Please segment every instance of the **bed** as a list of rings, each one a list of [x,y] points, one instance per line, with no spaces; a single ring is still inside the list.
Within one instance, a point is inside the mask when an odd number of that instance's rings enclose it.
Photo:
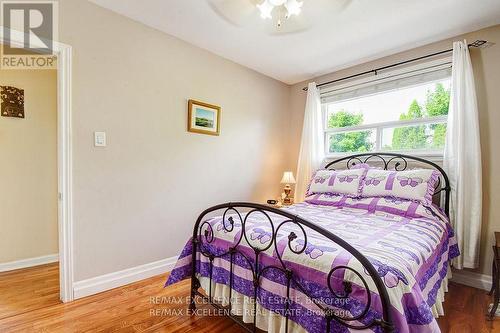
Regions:
[[[360,165],[373,165],[375,169],[398,172],[415,167],[423,167],[433,170],[432,201],[422,202],[386,196],[352,196],[335,193],[310,193],[304,202],[280,209],[253,203],[226,203],[209,208],[200,215],[195,224],[192,238],[188,241],[167,281],[167,286],[190,277],[191,281],[190,311],[196,315],[196,302],[208,302],[219,310],[218,314],[228,316],[248,331],[254,332],[258,329],[270,332],[344,332],[364,330],[378,332],[440,332],[435,317],[443,314],[441,304],[450,274],[449,262],[459,254],[453,231],[447,219],[450,187],[445,172],[436,164],[418,157],[396,154],[369,154],[355,155],[336,160],[326,165],[325,170],[355,169]],[[420,184],[415,180],[401,177],[400,183],[411,188]],[[364,172],[363,184],[375,181]],[[351,184],[350,179],[344,177],[344,184]]]

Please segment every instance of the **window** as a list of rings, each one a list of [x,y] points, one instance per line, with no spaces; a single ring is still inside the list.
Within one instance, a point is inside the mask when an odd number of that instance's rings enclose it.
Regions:
[[[328,89],[321,92],[323,109],[325,116],[325,145],[327,155],[346,153],[378,151],[379,152],[408,152],[414,154],[442,154],[445,142],[446,124],[450,98],[451,74],[450,64],[445,59],[438,62],[429,63],[386,75],[378,75],[374,78]]]

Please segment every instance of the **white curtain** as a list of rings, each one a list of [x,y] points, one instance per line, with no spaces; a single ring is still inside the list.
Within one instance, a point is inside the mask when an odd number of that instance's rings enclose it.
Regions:
[[[476,268],[479,264],[479,251],[481,228],[482,196],[481,173],[481,156],[477,101],[472,66],[468,47],[466,40],[453,43],[453,62],[451,95],[444,155],[444,168],[450,178],[451,188],[451,203],[450,216],[456,235],[461,254],[453,263],[456,268]]]
[[[300,202],[304,200],[307,187],[313,172],[319,168],[324,158],[324,142],[323,123],[321,107],[320,93],[315,83],[309,83],[308,87],[307,98],[305,109],[301,142],[297,171],[297,176],[295,190],[295,201]]]

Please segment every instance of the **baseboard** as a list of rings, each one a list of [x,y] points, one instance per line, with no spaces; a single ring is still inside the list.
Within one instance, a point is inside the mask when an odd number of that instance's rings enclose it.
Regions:
[[[457,283],[484,290],[490,290],[492,282],[492,277],[489,275],[482,274],[464,270],[453,270],[451,281]]]
[[[50,255],[42,256],[38,257],[25,259],[21,260],[4,263],[0,263],[0,272],[4,272],[9,271],[36,266],[51,263],[58,262],[59,258],[59,254],[52,254]]]
[[[107,274],[84,280],[78,281],[73,284],[73,293],[74,299],[76,299],[92,295],[129,284],[135,282],[151,277],[171,271],[175,265],[178,257],[172,257],[166,259],[138,266],[120,271]]]

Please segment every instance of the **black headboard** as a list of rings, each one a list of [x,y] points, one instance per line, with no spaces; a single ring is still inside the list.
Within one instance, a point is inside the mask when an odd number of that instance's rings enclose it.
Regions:
[[[450,193],[451,189],[448,176],[442,168],[434,162],[426,160],[422,158],[414,156],[392,153],[361,153],[340,158],[326,164],[325,169],[329,169],[333,170],[338,169],[349,169],[354,165],[363,163],[370,164],[381,167],[385,170],[403,171],[407,169],[412,162],[416,164],[416,166],[422,166],[426,168],[430,168],[438,171],[441,175],[438,180],[433,196],[435,198],[439,198],[439,197],[443,191],[445,193],[444,208],[446,215],[449,216]]]

